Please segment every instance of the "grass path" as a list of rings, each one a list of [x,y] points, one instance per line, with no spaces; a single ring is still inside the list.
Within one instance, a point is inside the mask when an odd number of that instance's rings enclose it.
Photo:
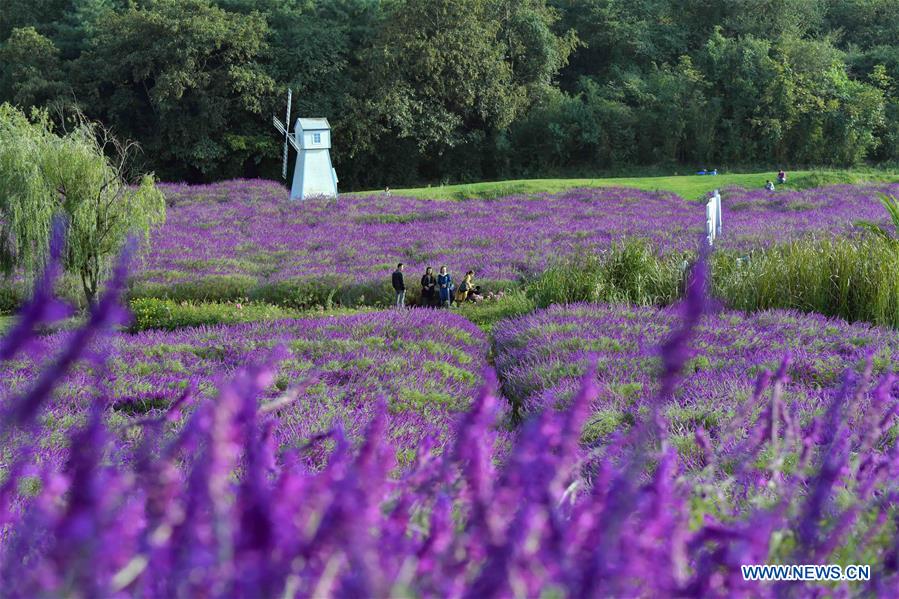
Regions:
[[[766,179],[776,180],[776,171],[753,173],[730,173],[713,176],[684,175],[680,176],[593,178],[569,179],[528,179],[416,188],[392,189],[392,194],[439,200],[489,199],[518,194],[555,193],[578,187],[602,187],[621,186],[653,191],[657,190],[673,192],[689,200],[698,200],[714,189],[735,186],[747,188],[760,188],[764,186]],[[899,173],[879,171],[789,171],[787,188],[801,189],[839,183],[894,182],[899,181]],[[378,192],[356,192],[359,196]]]

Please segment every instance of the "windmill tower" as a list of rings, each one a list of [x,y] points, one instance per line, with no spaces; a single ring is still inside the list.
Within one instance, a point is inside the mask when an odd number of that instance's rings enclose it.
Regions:
[[[336,197],[338,180],[330,158],[331,138],[329,122],[324,118],[298,118],[295,123],[293,133],[274,115],[273,122],[275,128],[285,136],[283,152],[282,178],[287,179],[289,145],[298,152],[290,194],[290,199],[305,199],[312,196],[323,196]],[[288,99],[285,123],[290,123],[290,113],[292,94],[288,89]]]

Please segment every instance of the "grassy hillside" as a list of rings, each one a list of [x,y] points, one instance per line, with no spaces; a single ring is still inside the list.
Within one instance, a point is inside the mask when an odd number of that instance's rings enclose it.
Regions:
[[[737,186],[747,188],[762,188],[767,179],[776,180],[776,171],[755,173],[731,173],[714,176],[676,176],[563,179],[528,179],[391,190],[397,195],[446,200],[459,200],[477,198],[486,199],[518,194],[554,193],[580,187],[598,187],[621,186],[653,191],[657,190],[674,192],[687,199],[694,200],[699,199],[712,190],[729,186]],[[888,181],[899,181],[899,173],[880,171],[865,172],[859,171],[790,171],[786,188],[799,189],[839,183],[858,183]]]

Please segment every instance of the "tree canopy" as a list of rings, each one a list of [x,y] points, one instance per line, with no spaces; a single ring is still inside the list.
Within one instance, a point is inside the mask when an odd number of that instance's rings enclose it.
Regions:
[[[328,117],[334,129],[333,157],[344,189],[422,182],[585,172],[631,165],[853,165],[864,161],[899,162],[899,0],[40,0],[6,0],[0,14],[0,98],[21,107],[72,107],[143,146],[143,166],[170,180],[204,181],[241,176],[276,176],[279,169],[279,141],[270,124],[271,113],[282,114],[286,87],[294,90],[295,115]]]
[[[49,251],[52,223],[57,216],[65,217],[67,228],[63,260],[64,267],[79,278],[87,303],[93,302],[112,259],[120,252],[129,235],[134,235],[145,240],[152,226],[164,221],[165,201],[150,175],[142,175],[135,181],[128,179],[128,165],[134,146],[119,142],[103,129],[80,118],[76,119],[72,129],[57,136],[46,114],[38,114],[33,121],[7,103],[0,106],[0,265],[7,275],[20,267],[31,277],[43,268]]]

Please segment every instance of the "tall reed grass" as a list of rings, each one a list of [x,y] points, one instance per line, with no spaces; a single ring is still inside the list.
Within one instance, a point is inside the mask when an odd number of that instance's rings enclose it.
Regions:
[[[712,281],[714,296],[728,307],[749,312],[773,308],[787,308],[899,328],[899,253],[894,245],[877,236],[858,239],[805,239],[760,250],[746,256],[731,252],[717,252],[712,257]],[[682,294],[685,261],[693,261],[693,256],[661,255],[644,242],[631,241],[602,254],[585,254],[560,260],[525,286],[526,292],[538,307],[579,302],[600,302],[663,306],[675,302]]]
[[[609,251],[598,254],[582,254],[564,258],[551,265],[540,275],[525,285],[526,293],[540,307],[578,302],[595,302],[624,303],[640,305],[664,305],[675,301],[681,294],[684,277],[684,257],[679,255],[661,255],[646,242],[639,240],[628,240],[622,244],[613,246]]]
[[[788,308],[840,317],[850,321],[864,321],[880,325],[899,327],[899,252],[882,239],[869,238],[860,240],[845,240],[797,241],[752,254],[748,259],[741,260],[734,255],[722,254],[716,257],[713,279],[714,293],[733,308],[750,311],[772,308]]]

